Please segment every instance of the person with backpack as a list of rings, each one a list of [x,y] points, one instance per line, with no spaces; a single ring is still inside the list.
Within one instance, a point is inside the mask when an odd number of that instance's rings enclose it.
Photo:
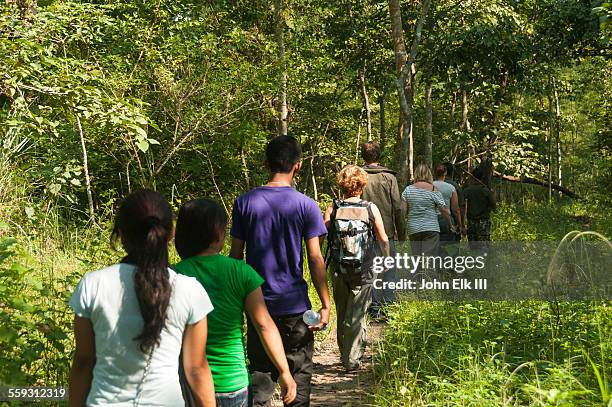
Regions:
[[[362,145],[362,156],[366,164],[363,168],[368,176],[368,182],[362,194],[362,198],[375,204],[380,211],[386,233],[389,239],[390,253],[392,257],[396,255],[397,241],[405,241],[405,206],[402,201],[395,172],[379,164],[381,157],[381,148],[378,142],[368,141]],[[373,300],[369,312],[373,318],[378,319],[382,318],[381,309],[384,305],[392,303],[395,299],[394,290],[387,288],[373,290]],[[383,282],[395,281],[396,277],[395,268],[393,267],[384,272],[381,277]]]
[[[336,201],[327,208],[324,217],[328,231],[328,248],[330,255],[329,263],[333,274],[333,292],[337,316],[337,340],[342,364],[347,371],[359,369],[365,349],[366,333],[366,314],[372,299],[373,261],[376,254],[375,244],[379,243],[383,256],[389,256],[389,244],[381,214],[376,204],[360,199],[363,191],[368,182],[368,174],[361,168],[351,164],[341,170],[337,177],[337,183],[344,196],[343,200]]]
[[[261,288],[264,281],[252,267],[242,261],[226,257],[220,254],[224,244],[228,217],[224,209],[216,202],[206,199],[194,199],[184,204],[180,209],[176,225],[175,244],[178,253],[182,260],[174,267],[179,273],[196,278],[207,291],[214,307],[208,318],[210,324],[206,352],[213,377],[217,407],[246,407],[248,403],[248,388],[249,380],[243,343],[243,327],[245,310],[254,325],[268,356],[279,373],[279,380],[283,402],[289,405],[296,397],[296,384],[292,377],[284,352],[282,340],[277,328],[267,310]]]
[[[179,356],[181,352],[186,377],[198,406],[215,406],[214,386],[206,355],[207,317],[213,307],[205,290],[195,279],[177,274],[168,267],[168,243],[173,234],[173,215],[170,206],[158,192],[143,190],[131,194],[124,199],[118,210],[112,236],[120,241],[127,254],[119,264],[85,274],[68,303],[75,313],[74,328],[76,347],[70,377],[69,405],[74,407],[119,405],[164,406],[185,406],[179,381]]]
[[[301,147],[296,138],[289,136],[279,136],[272,139],[266,147],[266,163],[271,173],[270,181],[263,186],[257,187],[237,198],[233,206],[231,231],[232,243],[230,256],[239,260],[243,258],[246,244],[246,262],[256,270],[263,279],[262,290],[267,307],[282,337],[286,356],[294,379],[297,384],[297,396],[290,406],[309,406],[313,366],[314,338],[313,331],[324,329],[329,321],[330,303],[325,265],[320,248],[320,238],[327,233],[318,204],[292,187],[292,183],[296,174],[301,168]],[[247,317],[247,351],[252,384],[253,401],[256,406],[269,405],[279,373],[267,354],[255,327],[256,322]],[[303,314],[312,307],[308,295],[308,285],[303,276],[303,242],[305,243],[308,264],[312,281],[322,305],[319,311],[320,321],[308,326],[303,319]]]

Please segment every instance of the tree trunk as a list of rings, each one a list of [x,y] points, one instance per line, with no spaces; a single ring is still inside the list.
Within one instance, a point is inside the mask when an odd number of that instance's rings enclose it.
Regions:
[[[283,0],[275,0],[274,3],[275,25],[275,37],[277,45],[277,55],[281,70],[281,75],[278,87],[278,104],[277,108],[278,112],[278,135],[287,135],[288,123],[287,90],[287,79],[285,53],[283,34],[283,20],[282,16]]]
[[[451,118],[451,129],[454,129],[455,127],[455,114],[457,97],[457,93],[458,92],[454,91],[452,96],[451,103],[450,120]]]
[[[389,9],[392,32],[392,38],[394,46],[396,73],[399,77],[407,59],[406,49],[401,15],[400,0],[389,0]],[[403,132],[403,111],[400,109],[398,121],[398,130],[395,155],[398,161],[401,161]]]
[[[385,150],[386,134],[386,127],[385,108],[386,90],[379,98],[380,120],[380,142],[381,152]]]
[[[549,112],[549,117],[548,152],[548,186],[549,184],[548,193],[548,197],[549,203],[552,199],[552,143],[554,130],[554,119],[552,107],[553,104],[551,95],[548,96]]]
[[[414,88],[413,71],[416,59],[418,48],[421,38],[422,27],[429,10],[431,0],[423,0],[422,7],[415,29],[414,37],[411,46],[407,61],[403,67],[396,83],[403,115],[403,124],[402,141],[399,159],[399,164],[400,170],[399,174],[401,185],[405,185],[408,181],[413,179],[413,145],[412,120],[413,108],[412,97]],[[406,92],[407,84],[410,91],[410,97],[406,98]]]
[[[425,93],[426,105],[426,125],[425,140],[424,159],[426,164],[431,167],[433,163],[432,152],[433,125],[433,114],[432,91],[432,87],[431,80],[429,80],[426,85]]]
[[[358,125],[358,131],[357,135],[356,144],[355,157],[354,164],[357,165],[359,157],[360,146],[361,140],[361,116]]]
[[[80,119],[78,115],[76,115],[76,120],[79,132],[80,140],[82,151],[83,168],[87,195],[88,201],[89,212],[91,217],[95,216],[94,215],[94,209],[89,171],[88,164],[88,158],[85,139],[83,130]]]
[[[581,199],[579,195],[573,192],[562,186],[553,183],[553,184],[544,181],[529,177],[517,177],[505,175],[499,173],[494,171],[493,176],[502,180],[505,181],[517,183],[537,185],[545,187],[559,191],[564,194],[572,198]]]
[[[470,133],[471,131],[471,126],[468,115],[469,111],[468,100],[468,93],[466,90],[462,90],[462,96],[461,100],[462,110],[462,119],[460,129],[465,132]],[[469,172],[472,168],[472,162],[473,148],[472,143],[470,138],[467,144],[468,151],[468,155],[467,166]]]
[[[247,164],[245,155],[244,146],[241,146],[240,152],[240,156],[241,160],[243,174],[245,179],[246,187],[247,190],[251,188],[251,183],[250,176]]]
[[[365,80],[365,68],[360,72],[361,92],[362,92],[363,104],[364,109],[366,118],[366,125],[367,137],[368,141],[372,141],[372,131],[371,110]]]
[[[468,114],[469,110],[468,103],[468,94],[466,90],[462,90],[462,115],[461,130],[468,132],[471,132],[471,125],[469,121]]]
[[[561,166],[562,154],[560,138],[560,125],[561,117],[559,99],[556,84],[555,78],[553,78],[553,86],[555,105],[555,128],[556,150],[556,166],[557,184],[561,186],[563,185],[562,180],[562,168]]]

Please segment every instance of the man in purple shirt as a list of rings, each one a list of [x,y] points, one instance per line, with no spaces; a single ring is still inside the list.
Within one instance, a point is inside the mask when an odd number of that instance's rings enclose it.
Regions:
[[[231,232],[232,240],[231,257],[242,260],[246,243],[246,260],[265,280],[262,288],[267,307],[281,334],[285,351],[297,388],[297,396],[291,406],[310,406],[310,399],[314,337],[312,331],[324,329],[329,320],[330,302],[324,261],[320,249],[319,238],[327,233],[321,212],[316,202],[294,189],[292,183],[294,176],[301,168],[301,146],[295,138],[288,136],[279,136],[270,141],[266,149],[267,165],[271,173],[271,179],[266,185],[255,188],[236,199],[233,207]],[[278,372],[268,357],[252,321],[247,320],[247,351],[250,363],[249,370],[251,374],[253,402],[255,406],[266,406],[275,391]],[[311,307],[308,295],[308,286],[303,276],[302,240],[306,245],[308,263],[312,281],[322,303],[320,324],[308,326],[302,321],[302,314]]]

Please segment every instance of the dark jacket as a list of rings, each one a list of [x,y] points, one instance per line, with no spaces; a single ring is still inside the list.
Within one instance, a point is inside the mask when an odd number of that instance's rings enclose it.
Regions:
[[[395,172],[385,167],[373,165],[367,165],[362,168],[368,173],[368,183],[362,195],[362,199],[374,203],[378,208],[381,214],[386,234],[388,235],[389,240],[405,240],[405,207],[401,199],[397,180],[395,176]]]
[[[493,192],[485,186],[480,184],[471,184],[463,190],[464,199],[467,206],[467,220],[489,220],[491,212],[496,210],[496,201]]]

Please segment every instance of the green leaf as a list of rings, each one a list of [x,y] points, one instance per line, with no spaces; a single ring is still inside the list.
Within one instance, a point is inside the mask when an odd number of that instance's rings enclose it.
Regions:
[[[147,134],[145,130],[141,127],[134,125],[129,126],[134,130],[136,131],[138,137],[139,136],[140,136],[145,139],[147,138]],[[144,151],[146,151],[145,149]]]
[[[149,148],[149,144],[147,140],[141,140],[136,143],[137,147],[143,152],[147,152]]]

